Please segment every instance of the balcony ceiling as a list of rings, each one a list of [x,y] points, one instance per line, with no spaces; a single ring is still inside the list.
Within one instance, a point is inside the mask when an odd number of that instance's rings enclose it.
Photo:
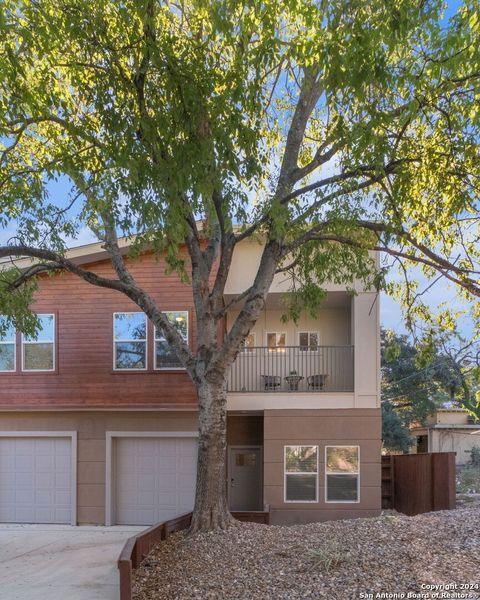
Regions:
[[[351,294],[343,291],[339,292],[328,292],[327,296],[322,304],[322,308],[349,308],[351,304]],[[284,293],[270,293],[267,297],[266,308],[270,310],[282,310],[284,306],[283,305]],[[244,302],[238,303],[232,307],[232,310],[239,310]],[[234,296],[230,294],[225,294],[225,302],[228,303]]]

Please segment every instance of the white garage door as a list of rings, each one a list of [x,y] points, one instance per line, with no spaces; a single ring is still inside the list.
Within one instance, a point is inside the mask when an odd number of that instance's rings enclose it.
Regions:
[[[115,511],[115,523],[126,525],[149,525],[176,517],[181,514],[192,510],[194,501],[196,477],[197,443],[196,438],[175,438],[117,438],[115,444],[113,480]]]
[[[71,437],[59,438],[9,437],[0,439],[0,522],[23,523],[71,523],[71,505],[72,499],[71,480],[72,476],[71,455],[72,450]]]

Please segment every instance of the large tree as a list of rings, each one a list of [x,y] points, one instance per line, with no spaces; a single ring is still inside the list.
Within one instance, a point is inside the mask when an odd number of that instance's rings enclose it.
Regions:
[[[442,3],[435,0],[331,0],[181,0],[177,2],[155,0],[3,0],[0,15],[0,226],[15,227],[15,234],[0,250],[0,258],[27,256],[36,260],[30,268],[1,273],[0,312],[11,316],[18,329],[33,327],[28,307],[36,277],[64,269],[94,285],[112,289],[129,296],[163,333],[185,367],[197,390],[199,409],[199,447],[197,489],[192,530],[227,526],[230,521],[224,488],[226,373],[261,311],[275,273],[285,269],[295,274],[289,311],[293,318],[304,305],[313,310],[322,299],[322,284],[328,280],[352,286],[355,279],[381,288],[385,269],[376,272],[368,251],[383,251],[404,267],[419,263],[428,277],[443,276],[469,297],[480,297],[478,234],[480,40],[477,2],[466,2],[448,23],[442,13]],[[118,243],[119,235],[132,236],[132,256],[147,248],[166,255],[168,268],[179,272],[192,288],[198,329],[197,348],[188,348],[149,294],[133,279]],[[263,253],[253,284],[237,298],[241,311],[222,341],[217,340],[217,328],[227,312],[223,292],[234,250],[241,241],[256,237],[263,239]],[[72,263],[65,255],[67,240],[86,225],[95,232],[109,254],[115,275],[108,279]],[[72,188],[69,196],[61,201],[54,195],[58,179]],[[179,251],[182,245],[188,249],[188,262]]]

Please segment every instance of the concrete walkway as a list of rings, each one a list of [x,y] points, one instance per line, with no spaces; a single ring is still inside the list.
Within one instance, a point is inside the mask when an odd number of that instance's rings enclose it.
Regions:
[[[119,526],[111,527],[47,525],[4,525],[0,526],[0,600],[119,600],[117,558],[126,540],[137,532],[145,528]]]

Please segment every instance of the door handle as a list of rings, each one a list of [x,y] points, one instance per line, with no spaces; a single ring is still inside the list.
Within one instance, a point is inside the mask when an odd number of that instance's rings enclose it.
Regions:
[[[230,483],[231,487],[234,487],[234,478],[231,478]]]

